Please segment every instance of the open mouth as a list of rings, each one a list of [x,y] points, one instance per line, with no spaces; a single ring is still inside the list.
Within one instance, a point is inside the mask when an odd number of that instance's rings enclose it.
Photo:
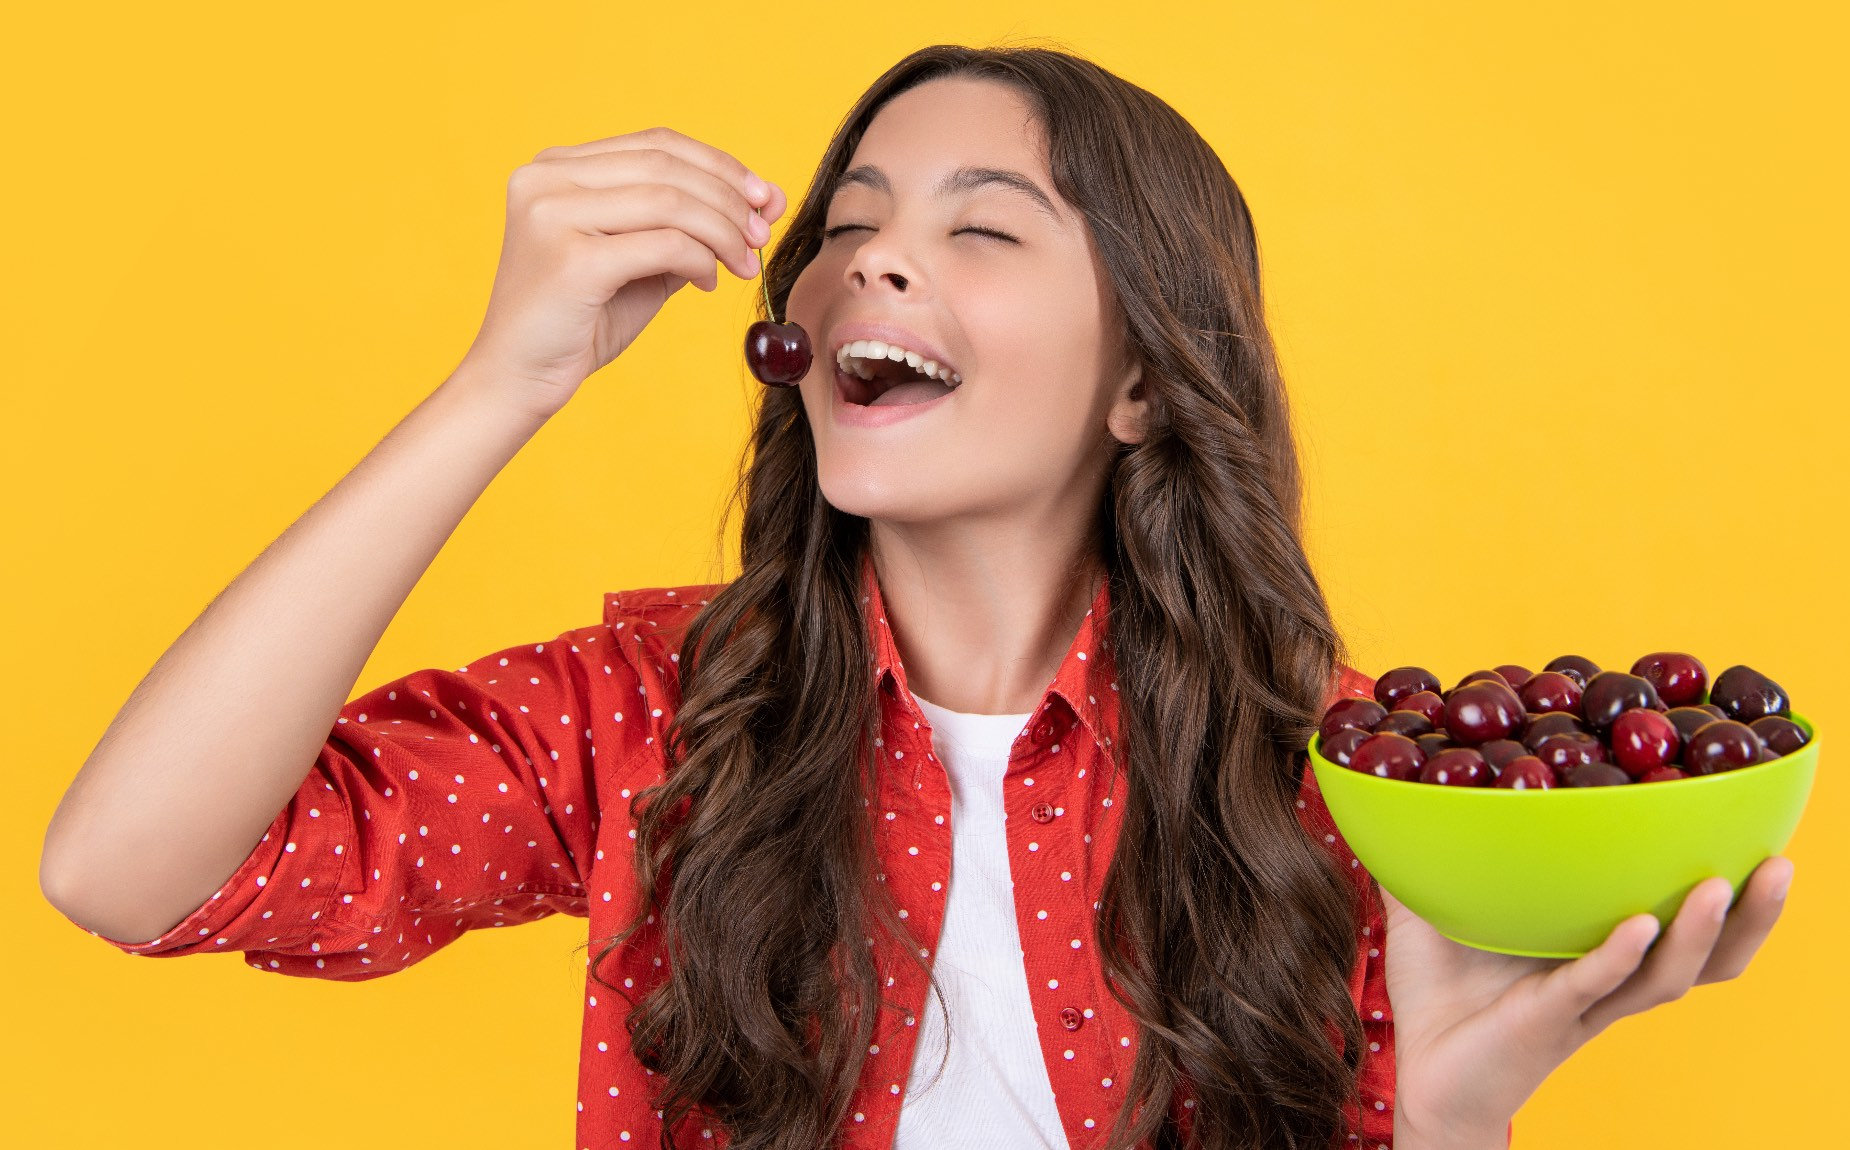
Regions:
[[[961,376],[948,368],[895,347],[889,348],[874,341],[855,341],[842,347],[837,354],[837,384],[846,402],[859,406],[900,406],[927,402],[947,395],[961,385]],[[897,351],[903,358],[891,358]]]

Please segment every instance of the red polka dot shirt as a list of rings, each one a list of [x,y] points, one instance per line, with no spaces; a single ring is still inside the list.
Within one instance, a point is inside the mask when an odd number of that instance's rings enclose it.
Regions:
[[[491,654],[455,671],[422,670],[371,690],[344,706],[309,775],[223,889],[160,938],[143,943],[104,938],[131,955],[166,956],[239,951],[257,971],[348,981],[376,978],[422,961],[469,930],[501,927],[561,912],[587,918],[592,940],[615,936],[635,912],[632,797],[663,777],[662,740],[675,711],[679,633],[717,587],[704,585],[607,593],[602,623]],[[1103,587],[1011,756],[1003,782],[1017,919],[1041,1049],[1070,1147],[1100,1146],[1129,1081],[1138,1037],[1133,1021],[1106,989],[1090,928],[1116,838],[1125,788],[1105,757],[1117,730],[1117,686],[1104,640],[1108,590]],[[875,824],[884,877],[924,958],[931,958],[941,929],[951,866],[951,792],[924,717],[914,705],[870,562],[863,578],[883,727],[877,751],[886,758]],[[652,1098],[653,1077],[631,1055],[624,1023],[628,1003],[586,976],[577,1108],[578,1147],[659,1146],[661,1118]],[[849,1147],[891,1147],[929,987],[917,970],[880,939],[875,960],[903,1014],[884,1011],[842,1141]],[[1344,1146],[1391,1146],[1394,1096],[1393,1023],[1386,991],[1379,901],[1357,928],[1351,991],[1366,1032],[1361,1135]],[[664,975],[654,933],[643,930],[598,969],[638,1000]],[[1344,845],[1307,770],[1297,808],[1304,828],[1366,889],[1369,878]],[[725,1144],[724,1131],[693,1115],[675,1132],[681,1146]],[[1345,667],[1332,693],[1371,695],[1373,682]]]

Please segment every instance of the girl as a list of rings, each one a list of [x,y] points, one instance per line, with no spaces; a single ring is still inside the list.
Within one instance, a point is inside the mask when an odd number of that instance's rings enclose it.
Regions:
[[[1762,865],[1733,909],[1725,879],[1699,884],[1663,939],[1643,914],[1573,963],[1510,958],[1452,944],[1377,889],[1335,833],[1301,753],[1326,703],[1373,686],[1350,669],[1300,540],[1298,465],[1262,304],[1257,248],[1243,196],[1203,139],[1152,94],[1063,52],[930,47],[901,60],[850,111],[765,271],[767,305],[810,333],[815,360],[795,388],[765,391],[742,484],[742,571],[732,583],[610,594],[601,622],[447,671],[423,670],[341,704],[386,624],[464,512],[519,448],[686,283],[716,289],[716,261],[749,278],[786,197],[727,154],[663,128],[542,152],[510,179],[507,240],[483,328],[454,375],[208,608],[136,691],[69,790],[47,834],[42,882],[62,912],[131,954],[243,951],[256,969],[355,981],[404,969],[466,932],[562,912],[590,917],[578,1145],[933,1146],[1502,1147],[1512,1115],[1556,1064],[1614,1020],[1741,972],[1776,920],[1790,862]]]

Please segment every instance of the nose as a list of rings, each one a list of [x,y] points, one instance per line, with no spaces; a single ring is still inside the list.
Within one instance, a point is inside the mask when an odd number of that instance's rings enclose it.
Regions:
[[[916,277],[916,270],[911,266],[910,258],[899,248],[896,231],[889,229],[860,243],[844,272],[848,284],[858,292],[867,288],[870,282],[889,282],[902,294]]]

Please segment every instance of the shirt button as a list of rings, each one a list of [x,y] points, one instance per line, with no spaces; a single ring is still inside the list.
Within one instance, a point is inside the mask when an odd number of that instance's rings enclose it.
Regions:
[[[1044,719],[1036,723],[1032,729],[1031,736],[1035,742],[1045,744],[1051,739],[1053,732],[1051,724]]]
[[[1037,823],[1048,823],[1054,816],[1054,811],[1051,804],[1043,802],[1035,805],[1031,810],[1031,816]]]
[[[1083,1018],[1078,1010],[1068,1007],[1061,1011],[1060,1016],[1063,1026],[1070,1031],[1077,1031],[1083,1024]]]

